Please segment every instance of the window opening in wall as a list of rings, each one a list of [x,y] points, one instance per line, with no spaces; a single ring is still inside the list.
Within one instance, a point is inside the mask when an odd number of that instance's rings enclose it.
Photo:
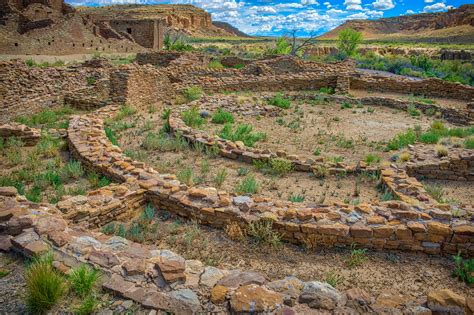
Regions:
[[[14,43],[14,46],[17,47],[18,47],[18,43]]]
[[[132,33],[132,29],[130,28],[128,28],[126,29],[128,34],[131,34]]]
[[[48,42],[48,45],[51,45],[51,42]]]

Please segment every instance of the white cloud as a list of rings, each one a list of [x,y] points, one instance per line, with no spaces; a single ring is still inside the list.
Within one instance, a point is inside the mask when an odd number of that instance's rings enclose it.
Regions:
[[[363,9],[361,5],[361,0],[345,0],[344,4],[346,7],[346,9],[352,11],[363,10]]]
[[[407,10],[405,13],[405,15],[411,15],[416,13],[412,10]]]
[[[424,0],[425,3],[432,3],[435,1],[433,0]]]
[[[388,10],[394,8],[395,6],[392,1],[393,0],[377,0],[372,3],[373,8],[379,10]]]
[[[315,0],[301,0],[301,4],[304,5],[319,5],[319,3]]]
[[[423,12],[440,12],[445,11],[454,7],[447,5],[444,3],[434,3],[436,4],[426,6],[424,7]]]
[[[326,11],[326,13],[329,15],[338,15],[347,13],[347,11],[336,9],[331,9]]]
[[[332,7],[331,3],[329,2],[324,2],[323,4],[325,5],[327,9],[331,9]]]

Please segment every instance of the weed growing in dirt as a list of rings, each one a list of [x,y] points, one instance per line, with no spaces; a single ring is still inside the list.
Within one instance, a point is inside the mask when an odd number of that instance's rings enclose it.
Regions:
[[[270,246],[274,248],[278,248],[282,246],[282,240],[281,242],[282,235],[277,232],[273,230],[272,225],[273,225],[272,221],[268,220],[258,220],[260,221],[251,222],[248,227],[247,231],[247,235],[251,237],[258,245],[265,245]]]
[[[389,142],[386,149],[389,151],[392,150],[398,150],[402,148],[406,147],[411,144],[414,144],[417,138],[417,137],[414,130],[413,129],[409,129],[404,133],[400,133],[398,134],[391,140]]]
[[[245,176],[249,174],[249,170],[247,168],[243,167],[239,167],[237,170],[237,175],[240,176]]]
[[[443,188],[439,185],[432,185],[426,184],[428,185],[424,185],[424,187],[427,193],[437,201],[441,203],[443,203],[445,202],[444,197],[443,199],[444,193]]]
[[[105,132],[105,133],[110,142],[114,145],[119,146],[119,144],[114,130],[111,128],[107,126],[104,128]]]
[[[453,256],[453,259],[455,264],[455,268],[452,273],[452,276],[470,285],[474,283],[474,259],[471,258],[466,260],[463,259],[460,252],[457,255]]]
[[[167,134],[168,133],[161,132],[157,133],[149,132],[146,136],[142,143],[143,148],[148,151],[155,150],[162,152],[177,152],[182,151],[188,148],[188,144],[184,138],[180,134],[176,134],[174,137]]]
[[[474,149],[474,137],[469,137],[469,138],[465,140],[464,145],[465,148],[468,149]]]
[[[69,281],[76,294],[82,298],[89,296],[93,291],[94,287],[99,279],[100,277],[98,270],[92,268],[85,264],[82,264],[78,267],[73,269],[69,275]]]
[[[325,281],[333,287],[335,288],[336,286],[344,280],[344,277],[336,271],[330,271],[325,274]]]
[[[220,188],[224,182],[227,176],[227,172],[225,168],[221,168],[217,173],[215,177],[214,182],[218,188]]]
[[[268,104],[274,106],[284,109],[288,109],[291,107],[291,103],[290,99],[284,97],[283,93],[277,93],[276,95],[268,100]]]
[[[233,115],[229,112],[223,110],[219,108],[213,115],[211,121],[213,122],[211,123],[221,124],[230,123],[234,123],[234,119]]]
[[[445,148],[447,147],[441,145],[437,145],[435,148],[437,156],[441,158],[442,157],[448,156],[448,148]]]
[[[291,161],[284,159],[279,158],[275,158],[270,160],[270,166],[273,174],[278,175],[284,175],[289,173],[293,171],[293,165]]]
[[[103,226],[101,230],[102,232],[103,233],[107,235],[112,235],[114,234],[116,230],[116,226],[114,222],[110,222]]]
[[[188,167],[181,170],[177,173],[177,177],[180,182],[184,183],[189,186],[192,186],[194,182],[194,172],[192,168],[191,168]]]
[[[251,125],[243,124],[238,125],[235,131],[232,130],[232,124],[225,124],[219,135],[221,138],[233,141],[239,141],[243,142],[247,146],[251,147],[257,142],[266,139],[266,134],[258,132],[253,132],[253,128]]]
[[[114,117],[113,120],[118,121],[122,120],[127,117],[131,116],[136,113],[137,110],[133,107],[129,105],[126,104],[122,106],[118,112]]]
[[[10,273],[10,271],[4,269],[0,269],[0,279],[1,279],[9,275]]]
[[[349,256],[346,261],[347,264],[349,268],[352,268],[360,266],[364,264],[367,259],[368,259],[366,255],[367,253],[367,249],[357,249],[354,244],[352,245],[351,246],[351,251]]]
[[[367,154],[364,159],[365,163],[367,163],[369,165],[379,163],[381,159],[378,155],[372,154]]]
[[[193,128],[198,128],[205,124],[206,120],[205,119],[201,117],[200,113],[197,107],[192,107],[192,108],[182,113],[181,116],[186,125]]]
[[[78,305],[73,307],[74,314],[79,315],[86,315],[93,314],[96,310],[98,308],[99,302],[95,296],[94,295],[90,295],[83,299],[82,302]]]
[[[386,201],[395,200],[395,197],[391,191],[387,189],[385,189],[381,195],[380,197],[380,201],[384,202]]]
[[[259,184],[255,178],[251,175],[247,175],[237,186],[236,188],[236,192],[241,195],[248,194],[246,195],[251,195],[257,193],[259,188]]]
[[[212,69],[223,69],[224,67],[219,60],[214,60],[210,62],[209,61],[208,67]]]
[[[347,102],[345,102],[341,105],[341,109],[349,109],[353,108],[353,105]]]
[[[25,273],[26,289],[26,303],[28,310],[32,313],[36,313],[40,314],[46,312],[56,305],[61,298],[67,293],[67,284],[64,278],[56,271],[52,265],[53,258],[51,253],[46,255],[33,260],[33,261],[27,268]]]
[[[300,194],[294,195],[292,193],[288,199],[290,202],[299,203],[304,202],[305,198],[305,195],[304,194]]]
[[[187,101],[189,102],[200,99],[202,97],[203,93],[202,89],[201,88],[197,86],[192,86],[194,87],[190,87],[185,90],[184,90],[183,94]]]
[[[319,93],[323,94],[327,94],[330,95],[335,93],[334,88],[330,87],[322,87],[319,89]]]
[[[64,180],[73,179],[77,180],[78,179],[84,175],[84,170],[80,162],[71,160],[73,161],[70,161],[62,168],[61,173],[61,178]]]

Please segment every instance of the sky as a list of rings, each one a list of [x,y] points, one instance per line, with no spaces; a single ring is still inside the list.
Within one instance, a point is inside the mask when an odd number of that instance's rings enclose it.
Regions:
[[[71,5],[89,5],[93,6],[102,5],[134,3],[139,4],[191,4],[204,9],[211,13],[213,21],[222,21],[227,22],[249,35],[262,36],[281,36],[292,30],[298,30],[297,36],[318,35],[330,30],[350,19],[375,19],[379,18],[430,12],[439,12],[471,2],[464,0],[242,0],[113,0],[65,0]]]

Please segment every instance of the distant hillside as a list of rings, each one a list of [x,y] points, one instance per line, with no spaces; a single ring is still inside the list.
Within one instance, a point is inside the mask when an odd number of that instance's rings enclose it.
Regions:
[[[227,32],[239,37],[251,37],[238,29],[230,24],[225,22],[215,21],[214,20],[213,25],[219,28],[223,29]]]
[[[474,43],[474,5],[463,5],[457,9],[452,9],[447,12],[418,14],[373,20],[350,20],[329,32],[319,37],[321,39],[336,39],[340,31],[346,28],[352,28],[362,33],[365,40],[386,40],[436,42],[443,43]]]

